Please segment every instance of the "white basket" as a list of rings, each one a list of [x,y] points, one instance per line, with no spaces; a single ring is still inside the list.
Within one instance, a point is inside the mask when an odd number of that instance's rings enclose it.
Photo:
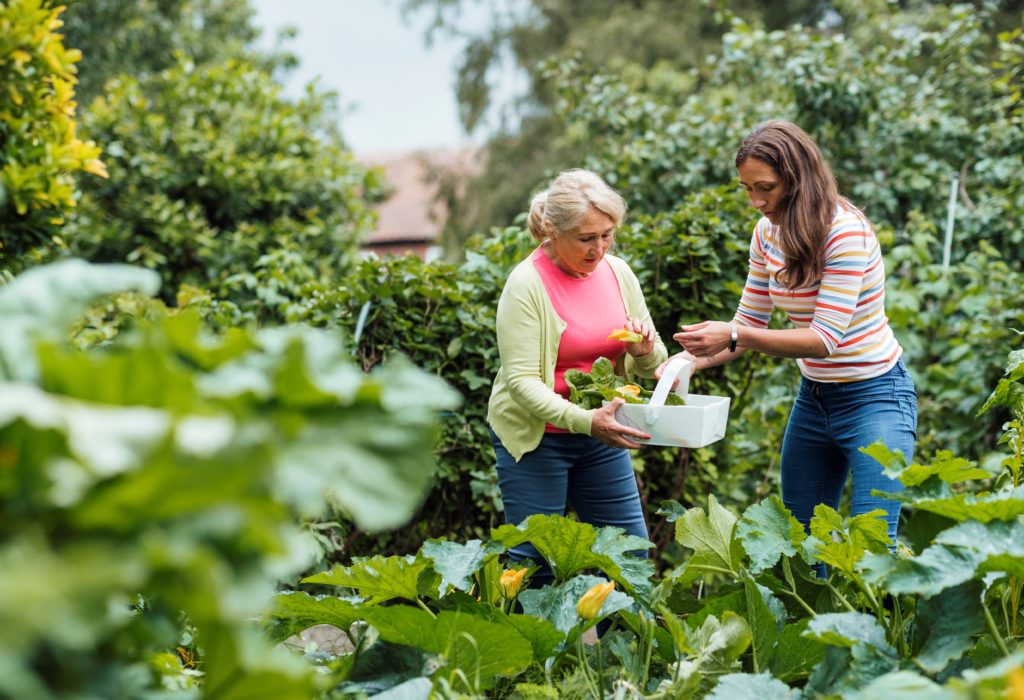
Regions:
[[[649,404],[623,404],[616,410],[616,419],[622,424],[644,431],[652,437],[648,440],[632,439],[643,444],[695,448],[705,446],[724,438],[731,398],[687,393],[690,378],[693,369],[692,363],[683,358],[676,358],[666,367]],[[686,400],[686,406],[665,406],[664,402],[677,376],[680,380],[674,392]]]

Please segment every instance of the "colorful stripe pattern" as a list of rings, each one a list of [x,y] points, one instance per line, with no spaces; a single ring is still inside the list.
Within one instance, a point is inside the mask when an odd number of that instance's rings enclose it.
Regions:
[[[881,375],[894,366],[902,351],[891,330],[884,309],[884,266],[879,244],[870,225],[859,212],[837,207],[837,213],[825,240],[825,264],[821,282],[805,288],[790,290],[781,286],[775,277],[784,265],[784,257],[773,239],[778,229],[763,217],[756,226],[751,240],[749,273],[736,316],[736,321],[746,326],[767,328],[773,307],[782,309],[797,328],[809,327],[819,335],[829,352],[828,358],[797,359],[803,375],[816,381],[831,382],[859,381]]]

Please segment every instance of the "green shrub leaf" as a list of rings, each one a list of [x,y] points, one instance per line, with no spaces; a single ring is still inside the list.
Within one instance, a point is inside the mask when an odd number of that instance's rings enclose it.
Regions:
[[[750,559],[750,571],[755,574],[771,567],[783,556],[792,557],[796,555],[800,544],[807,537],[804,529],[785,507],[777,496],[773,496],[749,507],[744,513],[736,528],[736,533]]]
[[[700,507],[691,508],[675,523],[676,541],[695,551],[686,563],[680,582],[685,585],[691,582],[704,572],[725,573],[737,578],[744,554],[742,545],[735,537],[734,532],[737,520],[733,514],[719,504],[714,495],[709,495],[707,513]]]
[[[852,647],[859,644],[866,644],[889,653],[894,653],[885,637],[885,632],[875,617],[866,613],[854,612],[820,614],[811,619],[804,634],[831,646]]]
[[[333,596],[324,596],[314,597],[299,591],[291,591],[274,596],[271,607],[265,615],[264,627],[270,640],[274,643],[278,643],[315,625],[322,624],[329,624],[338,628],[347,635],[352,624],[362,618],[362,614],[357,606]]]
[[[366,605],[375,605],[397,598],[413,601],[418,599],[418,585],[420,576],[430,569],[430,561],[410,555],[385,557],[380,555],[353,563],[351,567],[337,566],[329,571],[302,578],[302,583],[335,585],[354,589],[361,597],[366,598]]]
[[[443,656],[448,663],[437,672],[448,677],[456,670],[462,671],[476,689],[492,687],[499,676],[521,673],[533,660],[533,651],[529,641],[513,627],[489,621],[469,613],[441,611],[434,619],[427,611],[407,606],[374,607],[365,612],[366,618],[378,631],[382,639],[397,644],[411,646]]]
[[[982,606],[983,585],[978,581],[970,581],[953,588],[948,588],[932,598],[923,598],[918,601],[915,613],[914,641],[917,647],[914,662],[929,674],[937,674],[945,668],[949,662],[959,659],[963,654],[974,646],[973,637],[985,628]]]
[[[713,691],[706,696],[707,700],[733,700],[737,698],[758,698],[758,700],[792,700],[799,697],[799,691],[790,688],[786,684],[766,673],[752,674],[734,673],[721,676]]]

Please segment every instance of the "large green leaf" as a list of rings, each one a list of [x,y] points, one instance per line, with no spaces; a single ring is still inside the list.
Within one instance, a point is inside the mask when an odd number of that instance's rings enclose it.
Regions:
[[[738,659],[750,646],[752,639],[750,627],[744,618],[733,612],[726,611],[720,618],[712,616],[707,618],[699,628],[689,633],[691,647],[698,650],[699,663],[702,671],[717,674],[728,672],[735,666]]]
[[[631,557],[630,551],[643,551],[653,545],[648,541],[637,537],[624,535],[621,528],[599,528],[559,516],[533,515],[518,526],[504,525],[492,531],[491,540],[508,548],[529,541],[550,565],[557,582],[563,582],[577,572],[591,568],[598,568],[628,590],[634,591],[638,587],[649,587],[648,581],[653,570],[653,564],[644,559]]]
[[[643,538],[624,534],[619,527],[603,527],[596,530],[596,539],[592,548],[594,554],[607,557],[619,568],[618,572],[612,570],[605,573],[633,589],[638,595],[646,596],[652,588],[651,579],[655,572],[655,563],[647,554],[653,543]]]
[[[265,640],[256,637],[256,631],[248,628],[229,629],[221,624],[199,629],[200,641],[204,650],[204,697],[232,700],[307,700],[314,691],[314,682],[307,666],[299,658],[281,654]]]
[[[452,612],[462,612],[471,614],[491,622],[508,626],[516,630],[532,645],[535,662],[542,663],[552,656],[565,639],[565,634],[556,629],[553,624],[546,619],[531,614],[504,613],[495,605],[482,602],[463,594],[451,594],[438,603],[445,609]]]
[[[140,552],[124,547],[104,546],[102,542],[92,543],[82,542],[70,543],[57,550],[47,544],[42,532],[31,529],[0,544],[0,608],[0,655],[15,659],[19,651],[27,647],[36,647],[40,640],[47,640],[57,648],[84,651],[98,643],[117,623],[107,608],[114,600],[144,584],[146,567]]]
[[[701,626],[707,618],[713,616],[720,619],[725,612],[745,610],[746,602],[746,595],[745,588],[733,586],[723,586],[707,597],[701,599],[702,606],[695,612],[687,617],[687,624],[692,627]]]
[[[521,672],[533,661],[533,652],[530,642],[511,626],[496,623],[468,613],[441,611],[434,617],[424,610],[407,606],[391,606],[368,609],[365,613],[367,619],[378,631],[382,639],[393,643],[405,645],[442,655],[448,664],[437,671],[450,679],[454,679],[456,670],[461,671],[469,681],[473,691],[491,687],[499,676],[511,676]]]
[[[903,560],[886,560],[883,556],[866,563],[865,577],[875,583],[879,583],[892,593],[913,593],[930,596],[991,571],[1003,572],[1024,577],[1024,526],[1017,521],[1009,522],[995,520],[987,523],[968,521],[938,533],[934,544],[915,557]]]
[[[939,499],[901,499],[918,509],[931,512],[956,521],[976,520],[984,523],[994,520],[1010,521],[1024,514],[1024,486],[1019,486],[1012,490],[980,495],[968,493],[963,493]]]
[[[852,517],[845,523],[835,510],[823,504],[819,504],[816,508],[810,525],[811,533],[818,541],[815,548],[815,556],[821,561],[837,568],[852,578],[858,563],[868,552],[878,553],[887,551],[891,541],[888,536],[884,510],[879,509]]]
[[[862,573],[865,580],[871,583],[880,585],[886,590],[895,595],[910,593],[925,596],[932,596],[950,587],[958,585],[975,577],[983,557],[976,552],[960,548],[955,548],[934,544],[915,557],[904,559],[898,559],[889,554],[870,555],[864,559]]]
[[[546,586],[540,589],[530,589],[522,592],[518,599],[525,613],[547,620],[560,632],[567,633],[580,623],[581,619],[577,614],[576,606],[583,594],[596,584],[605,583],[605,580],[595,576],[584,575],[572,578],[568,582],[555,586]],[[603,603],[597,617],[604,617],[620,610],[629,609],[634,605],[633,598],[614,589]]]
[[[746,618],[752,633],[752,644],[753,666],[756,673],[767,670],[774,654],[780,626],[774,614],[770,611],[762,593],[757,584],[753,579],[748,576],[743,581],[745,594]]]
[[[1024,525],[1018,519],[1010,522],[994,521],[983,523],[975,521],[968,521],[940,533],[935,540],[937,544],[955,547],[975,552],[985,558],[979,568],[979,573],[986,573],[992,571],[1006,572],[1014,576],[1024,577]]]
[[[504,549],[499,545],[489,542],[485,547],[480,540],[473,539],[464,544],[443,540],[428,540],[420,549],[422,556],[432,562],[433,567],[441,576],[442,580],[438,593],[442,595],[449,586],[468,593],[474,585],[473,576],[482,565],[486,557]]]
[[[264,619],[264,627],[271,642],[278,643],[315,625],[322,624],[330,624],[340,629],[347,635],[352,624],[363,618],[359,607],[333,596],[324,596],[314,597],[300,591],[292,591],[276,595]]]
[[[852,647],[861,644],[869,645],[888,653],[893,651],[886,639],[884,630],[874,616],[858,612],[820,614],[811,619],[804,634],[831,646]]]
[[[914,464],[907,466],[902,454],[892,451],[883,442],[877,442],[861,450],[886,466],[886,476],[899,479],[909,490],[911,494],[915,493],[915,487],[920,487],[930,480],[936,480],[949,484],[953,484],[974,479],[986,479],[991,476],[988,472],[977,467],[968,460],[954,456],[950,451],[940,450],[932,463],[928,465]]]
[[[796,623],[785,626],[778,637],[774,656],[772,657],[769,669],[774,676],[787,683],[806,678],[814,669],[822,659],[827,648],[825,644],[804,634],[810,619],[805,619]]]
[[[944,688],[933,681],[916,673],[906,670],[887,673],[872,680],[857,696],[859,700],[891,700],[896,697],[902,700],[961,700],[964,696],[951,690]]]
[[[541,664],[552,656],[565,639],[565,635],[547,620],[532,615],[516,614],[499,616],[497,621],[502,624],[510,625],[526,639],[532,647],[534,660]]]
[[[687,561],[679,582],[685,586],[706,572],[723,573],[733,577],[738,577],[743,555],[743,547],[735,537],[736,516],[720,505],[714,495],[709,495],[707,513],[699,507],[689,508],[682,518],[676,521],[676,541],[695,551]]]
[[[73,321],[77,320],[91,303],[100,298],[121,292],[136,291],[149,295],[155,294],[159,287],[159,276],[151,271],[125,265],[93,265],[81,260],[68,260],[30,269],[5,286],[0,287],[0,379],[34,382],[38,379],[38,367],[35,361],[35,344],[41,340],[62,338]]]
[[[773,496],[747,508],[736,528],[736,533],[750,559],[750,571],[756,574],[773,566],[783,556],[792,557],[797,554],[800,543],[806,538],[806,534],[799,522],[795,519],[777,496]]]
[[[758,700],[792,700],[799,697],[799,691],[792,689],[784,683],[767,673],[754,674],[734,673],[721,676],[713,691],[706,696],[707,700],[734,700],[738,698],[758,698]]]
[[[918,601],[914,617],[915,663],[927,673],[934,675],[943,670],[949,662],[959,659],[963,654],[974,646],[972,638],[986,627],[982,607],[983,586],[980,581],[970,581],[953,588],[948,588],[932,598],[923,598]]]
[[[839,698],[852,697],[876,678],[896,670],[899,665],[899,658],[883,651],[870,644],[857,644],[851,648],[837,647],[827,647],[822,660],[812,672],[804,689],[804,698]]]
[[[67,445],[72,455],[89,468],[76,474],[84,482],[77,485],[80,492],[100,478],[108,477],[139,467],[158,450],[169,436],[172,426],[171,416],[164,411],[141,407],[126,408],[91,404],[46,393],[30,385],[0,382],[0,429],[20,419],[37,431],[55,430],[67,437]],[[233,431],[231,424],[212,420],[205,426],[213,437],[226,433],[229,438]]]
[[[351,588],[366,599],[366,605],[374,605],[397,598],[415,601],[419,596],[419,580],[421,575],[430,569],[430,561],[410,555],[386,557],[379,555],[357,562],[348,567],[338,566],[329,571],[302,578],[302,583],[326,584]]]

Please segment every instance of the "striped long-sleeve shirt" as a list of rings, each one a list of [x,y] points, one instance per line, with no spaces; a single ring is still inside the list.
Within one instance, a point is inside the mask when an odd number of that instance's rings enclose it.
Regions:
[[[816,381],[831,382],[859,381],[882,375],[896,364],[902,351],[891,330],[884,308],[884,266],[879,244],[868,222],[857,212],[839,207],[825,239],[824,268],[821,281],[809,287],[792,290],[782,287],[775,277],[784,266],[784,258],[774,239],[778,229],[763,217],[756,226],[751,240],[749,272],[735,320],[746,326],[766,328],[774,306],[782,309],[797,328],[810,327],[821,339],[829,354],[825,359],[807,358],[797,360],[803,375]]]

